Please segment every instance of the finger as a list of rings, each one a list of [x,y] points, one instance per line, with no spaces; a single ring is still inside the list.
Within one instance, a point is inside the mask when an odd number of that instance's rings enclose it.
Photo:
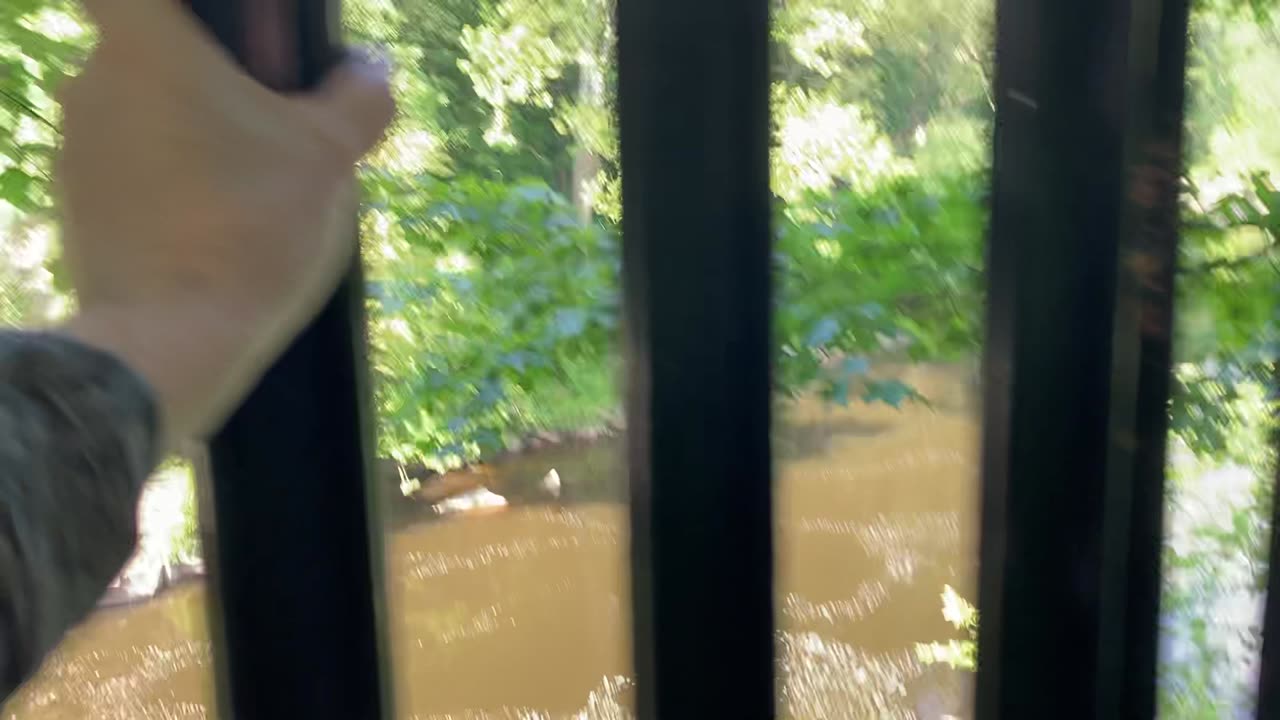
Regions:
[[[152,24],[170,22],[185,11],[184,7],[174,0],[130,0],[126,2],[122,0],[80,0],[87,14],[105,36],[121,33],[131,32],[139,23]]]
[[[358,53],[351,56],[329,74],[317,90],[300,100],[330,134],[343,153],[342,162],[353,163],[369,152],[380,141],[395,115],[396,107],[390,90],[389,79],[390,69],[388,64],[365,53]]]
[[[127,3],[112,2],[112,0],[81,0],[81,4],[90,20],[97,25],[100,29],[115,25],[115,13],[126,9]]]
[[[195,76],[196,71],[230,64],[230,59],[184,2],[176,0],[80,0],[87,14],[99,30],[99,41],[92,57],[113,64],[126,63],[146,77],[138,77],[138,83],[145,84],[161,74],[168,76]]]

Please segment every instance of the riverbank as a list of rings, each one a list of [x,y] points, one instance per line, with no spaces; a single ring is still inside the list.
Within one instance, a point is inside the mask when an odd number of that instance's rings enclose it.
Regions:
[[[450,500],[486,489],[503,497],[503,505],[519,505],[555,499],[557,493],[537,491],[546,485],[494,479],[489,467],[516,464],[532,453],[562,454],[592,445],[614,442],[624,429],[620,420],[575,430],[534,432],[499,454],[451,472],[439,473],[421,464],[403,465],[387,458],[376,461],[374,481],[386,488],[411,488],[408,493],[387,492],[384,510],[388,527],[398,527],[454,512],[465,512],[471,507],[465,502],[449,504]],[[138,547],[98,603],[98,609],[127,607],[152,600],[169,590],[207,576],[198,531],[192,520],[196,493],[195,481],[188,466],[169,466],[157,472],[144,486],[138,508]]]
[[[376,460],[374,480],[384,492],[384,523],[392,530],[454,514],[544,503],[626,502],[625,470],[620,464],[625,418],[620,408],[586,413],[580,397],[574,414],[584,425],[578,428],[530,431],[498,453],[451,471],[441,472],[422,463],[403,464],[386,457]],[[139,509],[139,547],[98,605],[102,609],[143,603],[180,584],[206,576],[195,519],[195,481],[188,466],[162,468],[145,487]],[[923,395],[922,410],[951,412],[977,404],[974,363],[914,365],[884,362],[876,364],[875,376],[900,377]],[[784,400],[779,407],[779,427],[775,437],[775,453],[783,458],[822,452],[829,432],[814,432],[835,416],[849,416],[852,410],[811,397]],[[550,473],[567,464],[594,468],[552,491],[545,481]],[[885,405],[865,406],[853,415],[891,423],[898,410]]]

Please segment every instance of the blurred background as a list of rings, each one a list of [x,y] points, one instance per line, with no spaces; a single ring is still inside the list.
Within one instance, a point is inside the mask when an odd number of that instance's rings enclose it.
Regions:
[[[394,59],[401,115],[385,145],[364,163],[362,223],[379,421],[378,485],[387,508],[388,593],[401,718],[631,718],[625,467],[621,457],[620,218],[613,0],[344,0],[350,40],[385,47]],[[993,3],[982,0],[780,0],[774,3],[773,87],[776,301],[776,418],[780,708],[790,718],[967,718],[981,613],[975,602],[985,197],[990,163]],[[1269,177],[1280,168],[1280,21],[1269,0],[1202,0],[1193,14],[1184,208],[1161,633],[1160,716],[1179,719],[1247,717],[1253,701],[1269,528],[1280,298],[1279,195]],[[201,522],[202,452],[194,447],[160,467],[143,497],[141,546],[94,615],[0,713],[6,719],[216,717],[201,544],[216,528]],[[60,122],[55,90],[94,41],[73,3],[62,0],[6,0],[0,7],[0,322],[44,325],[75,311],[60,268],[49,174]]]

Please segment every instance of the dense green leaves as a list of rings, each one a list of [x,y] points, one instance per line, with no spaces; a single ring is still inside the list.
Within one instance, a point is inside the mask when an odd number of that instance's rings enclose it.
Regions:
[[[619,241],[614,225],[578,221],[568,200],[537,181],[512,184],[468,178],[404,180],[370,173],[371,225],[382,224],[394,259],[373,286],[386,411],[392,421],[385,439],[394,454],[426,456],[446,465],[499,447],[523,427],[518,398],[547,386],[564,387],[586,366],[613,366],[617,361]],[[816,386],[836,402],[881,402],[897,406],[918,396],[901,381],[869,378],[870,360],[896,345],[921,358],[959,357],[976,351],[981,296],[978,274],[983,216],[974,179],[936,184],[947,189],[930,193],[914,181],[898,180],[866,195],[842,190],[779,206],[777,220],[780,291],[777,305],[778,391],[794,395]],[[598,398],[600,418],[613,411],[615,397]]]
[[[583,368],[600,368],[609,363],[618,321],[618,247],[616,237],[602,225],[580,223],[567,200],[536,180],[512,185],[470,178],[443,181],[426,176],[407,182],[390,176],[369,176],[376,216],[388,222],[387,240],[396,257],[373,286],[383,410],[388,430],[383,437],[389,451],[398,456],[422,457],[445,466],[502,448],[514,432],[533,429],[520,399],[547,386],[572,387]],[[600,420],[612,408],[609,404],[596,408]]]
[[[794,395],[816,387],[835,403],[846,404],[853,399],[895,405],[916,397],[914,391],[901,383],[869,380],[870,359],[900,350],[917,359],[939,360],[970,356],[978,351],[982,296],[979,271],[985,214],[981,202],[979,177],[922,180],[899,177],[863,193],[846,190],[806,195],[802,200],[778,206],[776,264],[779,281],[775,318],[777,340],[776,373],[779,390]]]

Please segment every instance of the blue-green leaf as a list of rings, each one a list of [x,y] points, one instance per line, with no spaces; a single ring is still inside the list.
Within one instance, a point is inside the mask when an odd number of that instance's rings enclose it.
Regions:
[[[899,409],[904,401],[915,398],[917,394],[914,389],[899,380],[885,380],[881,381],[868,381],[862,397],[866,403],[882,402]]]
[[[846,357],[841,364],[841,372],[845,379],[858,375],[862,375],[868,372],[870,368],[870,363],[864,356]]]
[[[586,327],[587,317],[583,310],[575,308],[557,310],[554,319],[554,325],[560,337],[574,337],[580,335]]]
[[[812,348],[816,348],[824,346],[837,336],[840,330],[840,326],[836,319],[830,316],[826,316],[819,320],[810,331],[806,340],[806,344]]]

